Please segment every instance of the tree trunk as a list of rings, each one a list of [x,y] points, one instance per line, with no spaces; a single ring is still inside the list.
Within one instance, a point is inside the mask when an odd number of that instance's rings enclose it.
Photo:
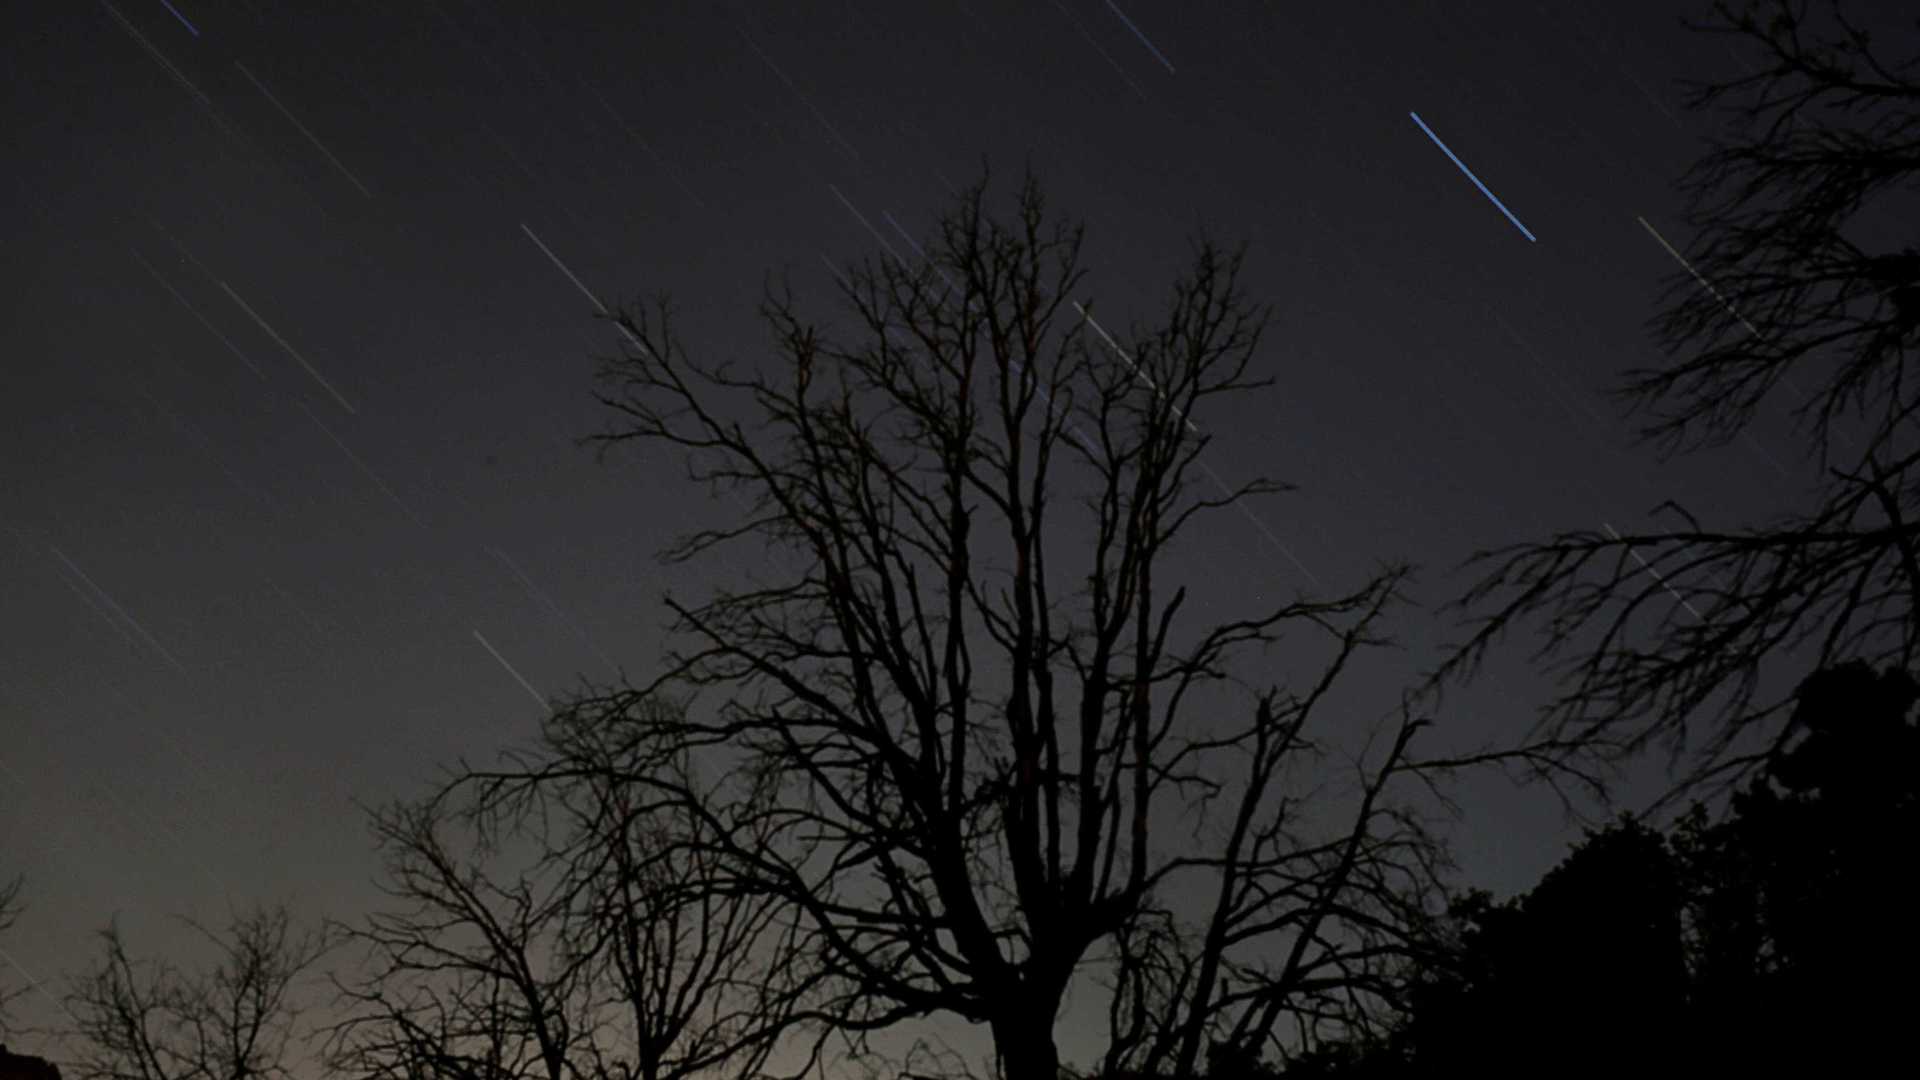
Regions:
[[[1045,1003],[1023,1002],[1021,1007],[1008,1010],[992,1021],[991,1026],[1004,1080],[1059,1080],[1059,1057],[1052,1030],[1055,1010]]]

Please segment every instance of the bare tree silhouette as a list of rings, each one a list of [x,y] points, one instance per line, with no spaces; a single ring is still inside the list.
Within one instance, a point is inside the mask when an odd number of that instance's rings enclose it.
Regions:
[[[1544,710],[1539,728],[1562,750],[1625,754],[1665,742],[1673,765],[1692,755],[1668,799],[1710,783],[1731,787],[1789,735],[1778,723],[1791,698],[1758,701],[1762,666],[1817,638],[1818,654],[1793,675],[1854,658],[1909,665],[1920,642],[1920,445],[1915,439],[1916,381],[1904,370],[1919,342],[1920,255],[1864,228],[1876,201],[1920,195],[1920,53],[1901,64],[1884,58],[1836,2],[1812,20],[1806,3],[1766,0],[1735,9],[1717,2],[1718,21],[1694,29],[1743,38],[1765,67],[1749,77],[1695,87],[1694,106],[1728,105],[1736,134],[1699,162],[1683,182],[1698,235],[1652,327],[1677,359],[1662,369],[1634,372],[1620,393],[1650,419],[1642,434],[1673,454],[1719,443],[1739,435],[1796,371],[1820,381],[1794,412],[1825,475],[1811,506],[1753,528],[1708,528],[1674,502],[1661,505],[1676,521],[1667,531],[1626,535],[1580,531],[1479,553],[1470,562],[1492,569],[1456,602],[1477,624],[1469,638],[1432,674],[1429,691],[1472,676],[1492,643],[1518,624],[1545,617],[1538,656],[1567,676],[1566,690]],[[1768,740],[1763,748],[1739,745],[1748,731]]]
[[[411,908],[374,915],[345,935],[369,947],[373,961],[361,980],[339,987],[351,1013],[333,1027],[327,1058],[335,1070],[362,1078],[436,1077],[451,1080],[684,1080],[724,1063],[742,1078],[757,1075],[778,1031],[780,974],[761,966],[779,931],[772,901],[735,895],[713,875],[702,813],[649,798],[625,776],[672,775],[687,793],[699,784],[684,756],[661,755],[631,727],[588,727],[561,717],[549,724],[537,749],[511,758],[542,781],[510,792],[449,783],[426,800],[373,813],[374,829],[387,856],[388,893]],[[471,850],[461,855],[442,833],[462,828]],[[515,843],[539,849],[513,870]]]
[[[224,936],[182,917],[181,921],[219,947],[223,958],[210,972],[185,974],[163,961],[152,962],[144,978],[129,955],[116,921],[99,933],[104,945],[101,961],[77,978],[65,1002],[75,1021],[81,1049],[74,1065],[76,1080],[287,1080],[291,1075],[287,1055],[306,1006],[296,996],[295,983],[330,947],[324,931],[294,937],[285,907],[255,907],[234,915]]]
[[[939,1013],[987,1027],[1001,1073],[1012,1080],[1058,1080],[1055,1022],[1070,982],[1101,976],[1112,1000],[1101,1074],[1194,1075],[1211,1044],[1252,1059],[1281,1040],[1366,1021],[1434,888],[1439,846],[1387,788],[1417,766],[1406,750],[1422,721],[1403,708],[1390,723],[1333,712],[1326,699],[1357,651],[1386,644],[1376,628],[1406,570],[1392,565],[1346,596],[1271,603],[1240,618],[1198,626],[1168,555],[1186,532],[1213,512],[1284,487],[1258,478],[1217,497],[1195,488],[1208,438],[1196,423],[1220,398],[1266,385],[1245,376],[1267,318],[1237,292],[1241,259],[1202,241],[1161,322],[1103,345],[1087,336],[1091,312],[1069,306],[1081,281],[1082,228],[1054,219],[1030,176],[1007,218],[988,208],[986,179],[968,190],[924,245],[923,264],[870,260],[840,283],[857,330],[847,345],[797,313],[791,289],[770,290],[762,309],[779,345],[771,374],[689,360],[665,300],[614,317],[626,342],[603,369],[603,401],[619,418],[597,441],[604,451],[633,439],[686,452],[693,478],[751,498],[739,522],[686,536],[665,553],[670,562],[741,547],[755,583],[696,605],[666,601],[692,645],[647,687],[582,697],[561,710],[583,727],[633,726],[664,760],[685,752],[723,763],[727,799],[658,770],[627,777],[645,798],[678,805],[718,860],[705,874],[739,896],[776,899],[793,934],[782,946],[796,982],[775,1020],[870,1054],[870,1033]],[[1244,687],[1231,669],[1289,633],[1290,654],[1317,672],[1295,689]],[[468,779],[502,801],[547,781],[540,769],[473,770]],[[721,697],[717,707],[628,718],[677,686]],[[1330,755],[1372,732],[1366,749],[1341,768]],[[1242,688],[1244,706],[1201,704]]]

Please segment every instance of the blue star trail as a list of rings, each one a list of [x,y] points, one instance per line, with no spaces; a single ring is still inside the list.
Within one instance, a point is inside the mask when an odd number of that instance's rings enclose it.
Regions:
[[[1531,241],[1537,242],[1537,238],[1446,145],[1416,113],[1410,111],[1409,115],[1428,136],[1505,216]]]

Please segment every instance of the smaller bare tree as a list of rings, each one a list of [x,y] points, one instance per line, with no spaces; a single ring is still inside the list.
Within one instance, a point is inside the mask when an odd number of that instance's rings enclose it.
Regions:
[[[116,920],[100,933],[105,950],[99,963],[75,979],[65,1004],[76,1023],[81,1050],[74,1063],[76,1080],[282,1080],[291,1076],[286,1056],[303,1008],[295,997],[297,979],[330,949],[325,930],[294,937],[287,908],[256,906],[234,916],[224,937],[187,918],[180,919],[220,948],[223,957],[212,971],[200,974],[183,973],[161,960],[151,963],[144,977],[129,954]]]
[[[412,912],[377,914],[349,933],[375,954],[371,972],[359,985],[339,987],[353,1012],[335,1026],[328,1061],[338,1071],[369,1078],[437,1077],[458,1080],[683,1080],[723,1064],[742,1077],[759,1073],[790,1009],[761,992],[773,984],[760,955],[779,938],[778,909],[771,899],[732,896],[703,837],[713,826],[689,804],[667,807],[625,779],[638,775],[673,775],[677,792],[697,784],[686,760],[660,756],[635,725],[604,727],[556,716],[536,752],[511,754],[514,777],[538,776],[540,783],[506,782],[504,774],[464,770],[423,802],[373,812],[373,827],[388,856],[389,894],[414,906]],[[516,844],[536,851],[506,885],[487,868],[508,858]],[[471,849],[462,856],[442,833],[461,829]]]

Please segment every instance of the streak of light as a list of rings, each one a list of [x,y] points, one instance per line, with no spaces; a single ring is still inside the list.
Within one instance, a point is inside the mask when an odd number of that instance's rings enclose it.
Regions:
[[[1154,56],[1166,67],[1170,74],[1175,74],[1175,68],[1123,11],[1115,5],[1112,0],[1106,0],[1108,6],[1114,13]]]
[[[1148,375],[1141,372],[1136,361],[1123,350],[1113,338],[1097,322],[1078,301],[1073,301],[1073,306],[1083,318],[1120,357],[1128,363],[1131,372],[1136,379],[1144,379],[1153,390],[1164,400],[1168,397]],[[1200,430],[1177,406],[1169,402],[1170,406],[1194,433],[1199,434]]]
[[[270,510],[274,505],[267,497],[239,478],[226,463],[212,439],[166,404],[144,389],[138,389],[141,396],[158,412],[165,416],[177,430],[199,445],[206,454],[233,485],[251,500]]]
[[[489,135],[502,151],[523,174],[537,185],[542,184],[542,177],[517,152],[509,139],[490,124],[481,121],[480,125]]]
[[[1287,557],[1316,588],[1322,587],[1320,581],[1277,536],[1272,530],[1246,507],[1245,500],[1234,500],[1233,505],[1238,507],[1283,555]],[[832,185],[828,185],[830,189],[880,241],[883,247],[898,260],[898,255],[893,253],[892,249],[865,218]],[[1091,458],[1095,456],[1090,445],[1070,418],[1066,419],[1067,436],[1080,446],[1081,450]],[[1198,463],[1200,467],[1214,482],[1223,494],[1231,495],[1232,491],[1218,475],[1204,463]],[[1076,301],[1075,307],[1116,350],[1120,351],[1118,346],[1091,318]],[[841,281],[842,287],[846,289],[846,283],[831,260],[822,255],[822,259],[837,279]],[[951,290],[954,286],[952,280],[944,271],[936,267],[935,271]],[[1044,387],[1036,387],[1051,408],[1052,399]],[[1137,365],[1121,351],[1120,355],[1134,367],[1135,374],[1139,375]],[[905,231],[887,214],[889,222],[906,237]],[[1199,433],[1199,429],[1182,414],[1182,418],[1194,432]],[[914,243],[915,250],[925,257],[918,245]],[[1015,365],[1024,371],[1024,365],[1020,365],[1016,358]],[[907,237],[909,243],[912,244],[911,238]]]
[[[1784,479],[1790,482],[1793,478],[1790,472],[1770,454],[1766,451],[1750,432],[1742,431],[1742,437],[1749,447],[1771,465],[1780,475]]]
[[[1414,111],[1409,114],[1429,137],[1506,217],[1532,242],[1537,242],[1537,237],[1521,223],[1518,219],[1456,155],[1440,139]]]
[[[190,80],[108,0],[101,0],[102,4],[122,27],[162,66],[179,85],[195,98],[221,128],[229,134],[238,137],[239,133],[229,125],[219,113],[211,99]]]
[[[1090,460],[1096,457],[1092,441],[1088,439],[1070,416],[1063,416],[1063,427],[1068,437]],[[851,285],[831,259],[822,254],[822,260],[843,290],[851,292]],[[1036,382],[1035,388],[1050,408],[1052,404],[1051,394]],[[954,288],[952,280],[944,270],[935,267],[935,272],[950,289]],[[1023,378],[1027,369],[1015,356],[1011,361],[1013,367]],[[898,338],[899,334],[890,326],[886,326],[883,331]],[[908,237],[907,242],[925,258],[924,252]],[[918,345],[909,340],[904,347],[909,353]],[[963,317],[970,313],[970,309],[963,309]],[[894,228],[899,229],[898,223],[894,223]]]
[[[37,990],[51,1001],[79,1027],[80,1022],[61,1000],[46,989],[44,985],[23,967],[19,963],[8,950],[0,947],[0,958],[4,958],[10,966],[24,978]]]
[[[522,222],[521,229],[541,250],[547,257],[590,301],[603,316],[612,317],[612,313],[606,306],[526,224]],[[642,352],[657,356],[650,347],[622,322],[615,321],[615,325]]]
[[[1693,265],[1678,251],[1641,215],[1635,218],[1666,252],[1689,272],[1692,277],[1704,288],[1757,339],[1764,336],[1746,317],[1736,310],[1722,293],[1697,271]]]
[[[511,83],[512,79],[508,72],[495,62],[492,57],[467,30],[463,23],[452,18],[433,0],[425,1],[449,28],[455,33],[473,56],[490,69],[503,85]]]
[[[1237,499],[1233,503],[1268,539],[1284,556],[1288,558],[1316,588],[1322,587],[1320,581],[1277,536],[1270,528],[1247,508],[1244,499]],[[1152,379],[1141,374],[1137,365],[1099,325],[1078,302],[1074,302],[1074,306],[1086,320],[1130,366],[1136,377],[1146,378],[1151,386]],[[1069,437],[1073,438],[1090,457],[1093,455],[1090,445],[1069,417],[1067,421]],[[1202,462],[1196,462],[1203,471],[1211,478],[1222,493],[1230,496],[1232,491],[1213,469]],[[1174,410],[1194,433],[1201,434],[1200,429],[1175,406],[1171,406]],[[953,284],[944,271],[935,270],[951,288]],[[1039,388],[1041,395],[1051,406],[1051,397],[1044,388]],[[826,260],[829,268],[838,277],[838,271],[830,260]],[[1154,390],[1165,400],[1166,394],[1155,385]],[[898,224],[894,222],[894,228],[899,229]],[[902,236],[906,235],[902,229]],[[916,251],[920,250],[916,244]]]
[[[1269,540],[1281,553],[1287,557],[1316,588],[1322,587],[1320,581],[1278,537],[1275,533],[1248,508],[1244,499],[1236,499],[1233,503]],[[1137,364],[1076,300],[1073,305],[1085,320],[1129,366],[1136,377],[1144,379],[1164,401],[1168,398],[1166,392],[1153,383],[1152,378],[1141,372]],[[1232,491],[1213,469],[1196,459],[1195,463],[1208,475],[1223,494],[1231,496]],[[1204,433],[1178,407],[1169,401],[1169,406],[1197,436]]]
[[[1054,4],[1068,17],[1081,37],[1104,59],[1108,62],[1129,86],[1142,100],[1146,100],[1148,96],[1145,91],[1126,71],[1092,36],[1061,0],[1053,0]]]
[[[270,576],[263,573],[261,578],[306,622],[316,635],[316,641],[323,641],[328,631],[293,595]]]
[[[1287,546],[1278,537],[1271,528],[1247,507],[1246,499],[1235,499],[1233,504],[1306,578],[1316,588],[1323,587],[1321,582]],[[1232,495],[1231,490],[1213,469],[1204,462],[1195,462],[1208,475],[1223,494]]]
[[[360,470],[365,476],[419,527],[424,530],[428,528],[424,522],[384,481],[301,401],[293,401],[314,423]]]
[[[923,261],[931,262],[924,250],[888,211],[882,210],[882,216],[888,223],[914,251],[919,258]]]
[[[183,675],[188,673],[186,668],[176,659],[136,620],[122,608],[79,567],[55,546],[49,544],[49,549],[94,591],[97,596],[110,607],[129,626],[137,632],[146,643],[163,657],[172,666]]]
[[[477,629],[473,629],[472,634],[493,657],[515,680],[519,682],[543,709],[550,708],[550,704],[484,637]]]
[[[592,92],[620,128],[638,143],[669,176],[679,188],[702,209],[708,209],[708,205],[683,179],[678,170],[656,152],[651,145],[613,106],[602,94],[596,90]]]
[[[1628,547],[1628,553],[1660,584],[1683,606],[1698,620],[1704,621],[1704,616],[1685,598],[1666,582],[1665,578],[1632,548]],[[1610,524],[1603,522],[1603,527],[1614,540],[1621,541],[1621,536]]]
[[[1636,215],[1636,219],[1666,252],[1675,260],[1732,315],[1746,328],[1754,339],[1764,341],[1765,337],[1747,318],[1734,308],[1724,295],[1714,286],[1642,216]],[[1782,381],[1804,402],[1810,400],[1809,396],[1788,373],[1782,372]],[[1843,431],[1839,432],[1850,446],[1854,440]]]
[[[189,261],[209,279],[217,283],[219,279],[175,235],[156,219],[148,218],[149,223],[158,231],[165,235],[172,246],[180,253],[182,257]]]
[[[608,308],[560,258],[525,223],[521,223],[521,229],[528,237],[595,307],[604,316],[613,316]],[[622,321],[616,320],[614,324],[636,348],[660,362],[665,362],[663,358]],[[747,508],[747,503],[740,491],[729,488],[729,495],[736,505]]]
[[[93,612],[118,634],[129,647],[137,650],[140,646],[138,640],[105,608],[79,585],[62,574],[58,579]]]
[[[1555,381],[1542,374],[1542,369],[1548,365],[1540,356],[1500,314],[1489,307],[1488,312],[1512,340],[1535,361],[1527,369],[1556,400],[1571,413],[1577,404],[1561,393]],[[1576,407],[1599,429],[1604,430],[1608,427],[1605,422],[1584,400],[1579,400]]]
[[[1623,63],[1619,68],[1619,73],[1636,87],[1647,101],[1651,104],[1677,127],[1684,131],[1684,126],[1675,116]]]
[[[196,38],[200,37],[200,31],[168,0],[161,0],[162,5]]]
[[[364,197],[372,198],[372,194],[366,187],[321,141],[313,132],[309,129],[252,73],[241,62],[235,61],[235,66],[308,140],[329,162],[357,188]]]
[[[865,216],[861,214],[836,186],[828,183],[828,188],[839,201],[853,214],[889,255],[899,262],[905,262]]]
[[[1505,331],[1509,337],[1535,360],[1535,365],[1530,365],[1527,369],[1550,395],[1571,413],[1573,407],[1552,380],[1541,377],[1539,367],[1542,363],[1538,354],[1499,313],[1489,307],[1488,312]],[[1748,448],[1763,460],[1785,480],[1792,481],[1793,475],[1748,432],[1742,431],[1742,437]],[[1604,430],[1606,426],[1599,416],[1581,400],[1579,407],[1598,428]]]
[[[1632,84],[1646,100],[1678,128],[1684,130],[1684,126],[1647,86],[1636,77],[1625,63],[1614,63],[1613,71]],[[1609,55],[1613,51],[1608,42],[1606,32],[1596,30],[1592,36],[1592,49],[1575,35],[1572,39],[1572,50],[1595,74],[1603,74],[1601,67],[1588,57],[1589,51]],[[1543,16],[1548,14],[1547,5],[1542,5],[1540,11]],[[1553,31],[1559,33],[1561,28],[1554,23]],[[1604,15],[1604,9],[1594,9],[1600,12]]]
[[[513,574],[528,593],[541,603],[558,619],[568,626],[579,639],[604,663],[618,675],[620,671],[619,666],[593,643],[582,628],[573,620],[513,562],[505,552],[490,546],[487,550],[503,563]]]
[[[259,367],[236,345],[204,316],[135,249],[131,254],[172,296],[210,332],[215,336],[264,382],[266,378],[263,370]]]
[[[857,163],[862,161],[860,154],[833,126],[825,116],[772,59],[747,33],[744,28],[729,15],[729,19],[738,34],[811,112],[832,137]]]
[[[268,334],[287,352],[296,359],[315,380],[334,397],[348,413],[357,415],[357,411],[306,359],[283,338],[230,287],[223,281],[217,281],[221,288]]]
[[[1503,327],[1510,338],[1534,359],[1535,365],[1527,368],[1554,399],[1571,412],[1572,407],[1553,382],[1540,375],[1538,366],[1542,363],[1540,357],[1509,323],[1489,307],[1489,314]],[[1742,431],[1742,437],[1749,448],[1765,461],[1785,479],[1792,481],[1791,473],[1759,444],[1750,433]],[[1607,426],[1595,412],[1582,401],[1579,406],[1597,428],[1605,430]]]
[[[542,251],[548,258],[590,301],[603,316],[612,314],[606,306],[558,257],[526,224],[522,222],[521,227],[523,231]]]

